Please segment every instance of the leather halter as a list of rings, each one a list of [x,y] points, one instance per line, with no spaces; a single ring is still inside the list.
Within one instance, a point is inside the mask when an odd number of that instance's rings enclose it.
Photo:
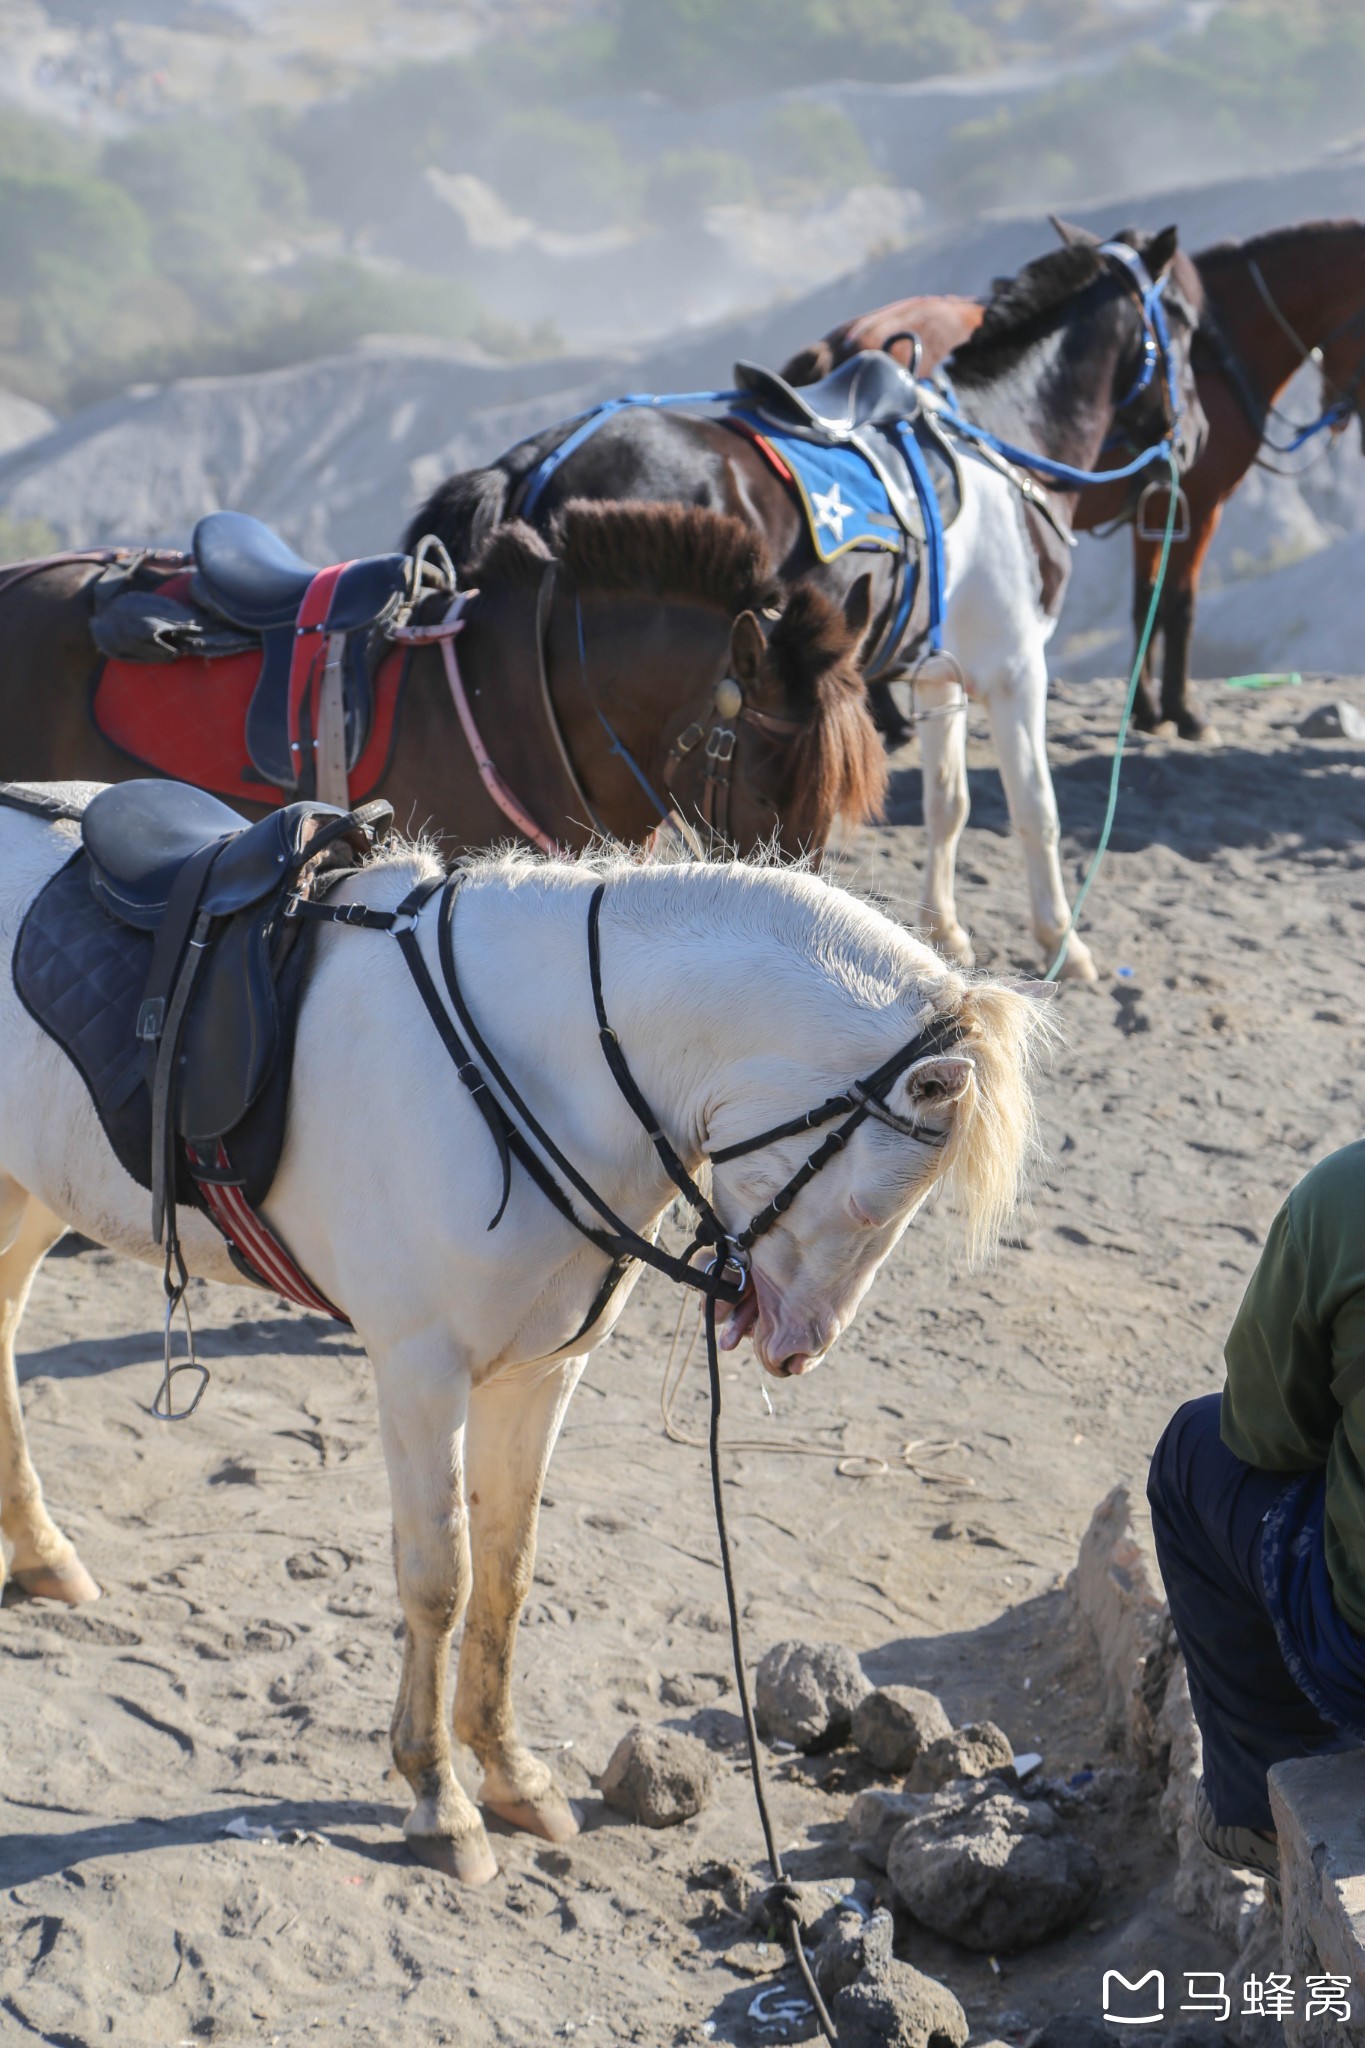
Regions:
[[[746,704],[742,687],[734,675],[728,672],[717,685],[706,721],[694,719],[672,740],[661,780],[677,808],[674,781],[683,763],[704,742],[702,786],[697,808],[709,832],[727,843],[731,842],[733,782],[739,751],[741,721],[780,740],[793,740],[803,729],[802,721],[765,712]],[[753,613],[767,646],[774,621],[765,611]],[[781,821],[775,806],[771,805],[776,820]]]
[[[500,1224],[510,1196],[514,1158],[566,1221],[612,1259],[611,1285],[631,1262],[645,1263],[674,1281],[734,1305],[747,1286],[752,1246],[789,1210],[801,1192],[870,1117],[927,1146],[940,1147],[947,1136],[891,1109],[885,1098],[894,1083],[920,1062],[956,1050],[960,1043],[955,1022],[932,1018],[874,1071],[802,1114],[708,1155],[718,1165],[842,1119],[742,1230],[730,1233],[684,1163],[637,1082],[608,1017],[602,983],[600,917],[607,884],[598,882],[590,898],[587,926],[589,976],[601,1050],[617,1087],[645,1131],[667,1175],[697,1216],[693,1237],[680,1256],[671,1254],[624,1222],[561,1150],[515,1085],[479,1030],[460,985],[454,950],[454,911],[463,873],[420,883],[392,913],[359,904],[293,899],[286,916],[389,932],[395,937],[434,1024],[497,1149],[502,1181],[500,1198],[487,1228]],[[417,916],[438,891],[438,954],[447,1005],[430,975],[416,933]],[[606,1305],[600,1293],[573,1342],[592,1326]],[[587,1224],[574,1206],[576,1194],[601,1220]],[[697,1254],[708,1251],[709,1261],[694,1264]]]

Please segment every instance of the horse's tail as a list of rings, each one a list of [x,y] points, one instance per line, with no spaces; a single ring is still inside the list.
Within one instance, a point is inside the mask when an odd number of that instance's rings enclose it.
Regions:
[[[1021,1196],[1028,1168],[1038,1152],[1032,1074],[1040,1051],[1057,1035],[1040,991],[1032,994],[995,983],[968,983],[963,991],[957,1020],[974,1067],[973,1083],[954,1128],[945,1164],[946,1176],[965,1221],[969,1256],[989,1254]]]
[[[458,570],[467,568],[493,531],[505,517],[511,481],[504,468],[496,467],[459,473],[443,481],[411,521],[404,537],[404,551],[411,554],[422,537],[433,534],[443,542]]]
[[[834,348],[828,337],[800,349],[784,364],[779,374],[788,384],[800,386],[816,382],[829,373],[835,366],[836,361]]]

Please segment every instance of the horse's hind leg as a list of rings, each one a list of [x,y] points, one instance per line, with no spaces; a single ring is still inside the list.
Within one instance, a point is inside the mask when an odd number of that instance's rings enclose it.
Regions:
[[[958,918],[955,900],[955,874],[958,846],[970,812],[966,760],[967,705],[962,685],[952,675],[928,676],[915,681],[913,706],[918,719],[926,842],[923,906],[930,935],[940,951],[966,967],[974,961],[971,943]]]
[[[27,1446],[15,1367],[15,1340],[30,1288],[42,1258],[66,1228],[54,1215],[10,1180],[0,1180],[0,1314],[0,1584],[5,1578],[7,1557],[10,1575],[28,1594],[78,1604],[99,1598],[99,1588],[77,1556],[74,1547],[49,1516]]]
[[[1041,646],[1021,658],[1012,672],[995,679],[987,700],[1000,771],[1014,828],[1022,844],[1028,878],[1033,932],[1048,961],[1065,943],[1060,978],[1096,981],[1097,971],[1087,946],[1070,926],[1071,914],[1064,889],[1059,856],[1060,826],[1046,750],[1047,671]]]
[[[455,1733],[473,1749],[485,1773],[480,1802],[500,1818],[553,1841],[563,1841],[578,1831],[571,1806],[544,1763],[533,1757],[519,1739],[512,1701],[513,1664],[518,1618],[532,1581],[539,1505],[546,1469],[567,1405],[586,1361],[577,1357],[544,1368],[537,1377],[521,1376],[479,1387],[471,1396],[468,1438],[468,1493],[473,1553],[473,1590],[461,1647],[455,1709]]]

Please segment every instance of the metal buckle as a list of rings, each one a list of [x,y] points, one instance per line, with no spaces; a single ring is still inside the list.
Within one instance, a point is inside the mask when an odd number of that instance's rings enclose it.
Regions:
[[[710,1277],[716,1275],[719,1266],[719,1278],[722,1284],[734,1286],[740,1296],[744,1293],[751,1275],[751,1265],[749,1257],[734,1240],[727,1240],[724,1254],[717,1248],[703,1265],[703,1271]],[[733,1281],[728,1277],[734,1275]]]
[[[691,751],[704,736],[704,729],[699,722],[694,721],[673,743],[675,751],[681,756]]]
[[[144,1043],[155,1043],[160,1039],[163,1029],[165,1005],[164,998],[157,997],[143,1002],[138,1010],[135,1027],[135,1038]]]
[[[708,760],[721,765],[728,765],[734,754],[736,742],[736,732],[732,727],[716,726],[711,731],[707,739],[706,756]]]

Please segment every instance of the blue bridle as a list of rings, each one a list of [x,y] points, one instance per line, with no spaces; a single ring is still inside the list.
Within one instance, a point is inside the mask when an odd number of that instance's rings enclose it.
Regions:
[[[1123,411],[1151,384],[1160,364],[1166,387],[1171,422],[1160,442],[1121,467],[1099,471],[1083,470],[1001,440],[961,415],[949,382],[942,372],[936,373],[946,399],[937,409],[939,418],[970,443],[987,448],[1025,471],[1073,489],[1124,481],[1175,455],[1175,436],[1181,413],[1174,349],[1163,300],[1165,277],[1153,281],[1140,254],[1124,242],[1101,244],[1097,254],[1120,264],[1136,290],[1144,322],[1143,359],[1133,386],[1114,410]]]

